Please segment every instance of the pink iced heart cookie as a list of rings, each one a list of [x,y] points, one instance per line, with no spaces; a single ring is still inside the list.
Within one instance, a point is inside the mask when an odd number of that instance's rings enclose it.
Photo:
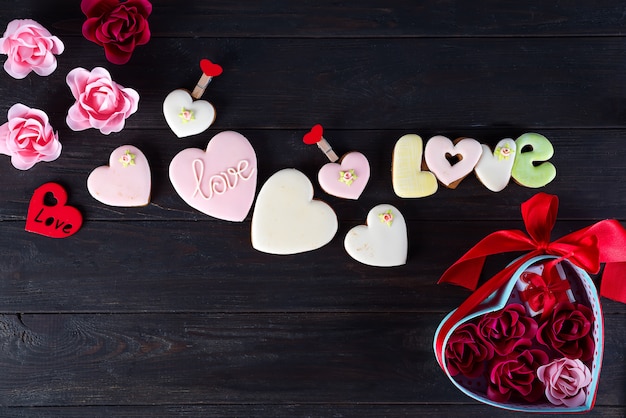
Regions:
[[[186,91],[181,89],[177,89],[169,93],[163,103],[163,113],[166,121],[172,131],[180,138],[195,135],[203,132],[210,127],[214,121],[216,116],[214,107],[208,101],[202,100],[193,100],[192,96]]]
[[[319,170],[318,179],[320,186],[328,193],[338,197],[357,200],[362,193],[366,186],[370,176],[370,168],[368,160],[362,153],[356,152],[350,152],[342,157],[339,163],[327,163]]]
[[[603,322],[599,299],[594,283],[586,272],[566,260],[560,261],[554,256],[540,256],[532,258],[518,268],[504,285],[460,320],[450,324],[451,313],[443,320],[435,334],[435,351],[441,366],[452,383],[465,394],[481,402],[502,408],[519,411],[548,413],[583,412],[590,410],[594,405],[603,353]]]
[[[92,171],[87,180],[87,187],[90,194],[97,200],[107,205],[121,207],[130,207],[145,206],[150,202],[151,188],[151,172],[147,159],[139,149],[131,145],[123,145],[112,152],[109,159],[109,165],[98,167]]]
[[[257,159],[256,154],[252,146],[244,136],[234,131],[227,131],[216,134],[210,141],[205,151],[195,148],[188,148],[177,154],[170,163],[169,172],[170,181],[177,192],[186,203],[199,211],[216,218],[231,221],[240,222],[244,220],[252,205],[256,189],[257,177]]]
[[[263,186],[258,195],[252,218],[251,239],[253,248],[266,253],[282,255],[293,254],[314,250],[323,246],[332,240],[338,229],[338,223],[336,215],[330,206],[323,202],[313,199],[313,187],[307,176],[295,169],[283,169],[272,175]]]
[[[465,138],[459,139],[454,143],[446,137],[442,136],[433,136],[427,143],[424,152],[425,162],[429,169],[437,178],[444,185],[449,188],[455,188],[461,180],[471,173],[478,161],[482,153],[482,148],[480,143],[474,139],[470,138]],[[455,158],[459,160],[452,164],[447,158]]]

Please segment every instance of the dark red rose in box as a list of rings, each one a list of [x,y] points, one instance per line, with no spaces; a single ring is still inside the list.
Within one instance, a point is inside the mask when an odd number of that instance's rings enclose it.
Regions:
[[[548,356],[543,350],[535,349],[527,349],[523,348],[504,357],[494,359],[492,363],[488,381],[487,396],[491,399],[500,402],[506,402],[513,398],[520,398],[528,402],[534,402],[538,400],[542,397],[544,390],[544,386],[536,377],[536,371],[538,367],[548,362]]]
[[[571,359],[579,359],[582,361],[588,361],[593,358],[594,350],[594,341],[592,332],[593,314],[589,308],[581,304],[573,304],[569,302],[561,302],[555,306],[550,317],[539,328],[537,334],[537,342],[555,350],[564,356]]]
[[[529,345],[536,333],[537,329],[537,324],[534,319],[527,316],[524,306],[517,304],[511,304],[499,311],[493,312],[482,317],[478,324],[479,333],[487,343],[493,346],[494,350],[498,355],[503,356],[510,354],[518,345]]]
[[[457,329],[455,333],[450,338],[445,354],[449,365],[451,375],[461,374],[470,377],[476,377],[480,375],[484,372],[485,362],[493,357],[494,353],[492,346],[484,342],[480,336],[476,325],[472,323],[466,323]]]
[[[82,0],[81,9],[87,18],[82,27],[82,31],[85,38],[99,45],[104,47],[106,59],[115,64],[124,64],[129,61],[136,46],[146,44],[149,40],[151,35],[147,19],[152,10],[152,4],[147,0]]]

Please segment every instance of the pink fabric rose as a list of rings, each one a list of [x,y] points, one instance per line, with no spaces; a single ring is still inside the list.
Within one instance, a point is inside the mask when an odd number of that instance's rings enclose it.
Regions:
[[[578,359],[572,360],[573,359],[562,358],[554,361],[537,369],[537,374],[540,381],[544,383],[546,399],[555,405],[564,405],[568,407],[574,407],[583,405],[586,402],[587,394],[585,390],[591,382],[592,376],[588,367]]]
[[[535,373],[538,367],[548,362],[548,356],[544,351],[537,349],[518,349],[507,356],[495,358],[491,364],[491,370],[488,377],[487,397],[492,400],[498,402],[507,402],[511,399],[523,400],[527,402],[534,402],[541,398],[544,388],[541,382],[537,379]]]
[[[29,19],[17,19],[10,22],[0,41],[0,53],[8,56],[4,64],[4,68],[9,75],[17,79],[23,79],[32,71],[41,76],[46,76],[54,72],[57,67],[57,61],[55,55],[61,54],[64,50],[64,45],[59,38],[51,35],[49,31],[36,21]]]
[[[48,116],[42,110],[30,108],[19,103],[12,106],[8,112],[8,122],[0,126],[0,153],[11,156],[11,161],[14,167],[21,170],[27,170],[40,161],[53,161],[59,157],[62,148],[57,135],[49,123]]]
[[[573,304],[569,302],[561,302],[556,305],[548,319],[544,323],[540,325],[537,334],[537,342],[555,350],[565,357],[572,359],[579,359],[582,361],[588,361],[592,359],[595,347],[592,332],[593,312],[587,307],[581,304]]]
[[[124,64],[129,61],[136,46],[146,44],[149,40],[151,35],[147,19],[152,10],[152,4],[147,0],[82,0],[81,9],[87,18],[82,27],[83,37],[99,45],[104,47],[106,57],[112,64]]]
[[[455,330],[448,340],[445,352],[449,372],[453,376],[460,374],[470,378],[477,377],[483,373],[486,361],[490,360],[494,355],[493,349],[490,345],[485,343],[480,336],[476,325],[472,323],[466,323]]]
[[[531,340],[535,337],[538,326],[534,319],[526,315],[526,311],[523,305],[517,304],[510,304],[501,310],[490,313],[481,318],[478,324],[480,334],[486,342],[492,345],[496,353],[501,356],[505,356],[512,352],[518,345],[530,345]]]
[[[66,121],[69,127],[76,132],[92,127],[107,135],[112,132],[118,132],[122,130],[125,124],[125,119],[138,110],[139,94],[131,88],[125,88],[113,81],[109,73],[106,69],[99,67],[94,68],[91,72],[79,67],[69,72],[66,78],[67,83],[76,101],[69,109]]]

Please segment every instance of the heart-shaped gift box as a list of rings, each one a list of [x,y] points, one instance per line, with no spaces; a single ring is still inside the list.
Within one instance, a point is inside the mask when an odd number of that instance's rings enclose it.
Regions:
[[[456,284],[475,291],[442,321],[435,334],[434,347],[436,359],[445,373],[459,389],[476,400],[505,409],[532,412],[583,412],[592,409],[596,393],[603,350],[603,320],[598,295],[589,275],[599,273],[601,263],[605,263],[600,292],[601,296],[626,303],[626,288],[622,284],[626,271],[626,231],[617,220],[604,220],[553,241],[550,237],[558,208],[558,197],[539,192],[521,205],[522,215],[527,232],[519,230],[501,230],[487,235],[451,266],[442,276],[439,282]],[[514,251],[528,251],[476,289],[487,255]],[[570,331],[577,335],[571,339]]]
[[[480,335],[501,331],[492,329],[494,319],[501,315],[509,307],[516,307],[513,316],[520,323],[532,324],[536,333],[535,322],[539,326],[546,324],[542,329],[549,328],[554,318],[550,314],[545,317],[536,313],[534,319],[520,287],[524,274],[542,267],[544,262],[558,258],[546,255],[531,258],[518,267],[505,285],[493,293],[466,316],[448,328],[445,335],[440,336],[443,326],[454,313],[454,310],[443,320],[436,332],[435,339],[443,338],[442,368],[454,385],[467,395],[481,402],[501,408],[519,411],[551,413],[582,412],[590,410],[594,404],[602,361],[603,347],[603,320],[599,298],[594,284],[587,273],[566,260],[562,260],[558,265],[576,305],[588,308],[592,314],[591,328],[585,338],[592,338],[593,346],[586,349],[592,348],[591,359],[584,362],[588,375],[583,387],[574,387],[564,379],[569,379],[569,374],[560,381],[553,379],[557,385],[570,384],[570,395],[567,401],[576,395],[579,406],[556,405],[550,402],[544,393],[546,385],[538,379],[536,370],[532,371],[532,366],[524,361],[513,363],[517,366],[530,366],[525,374],[521,371],[518,377],[535,378],[531,384],[520,385],[528,389],[534,388],[539,398],[528,403],[512,388],[510,398],[505,401],[500,398],[500,393],[495,389],[495,396],[491,394],[499,381],[498,368],[505,358],[515,357],[515,355],[502,356],[494,352],[491,359],[479,359],[480,353],[472,360],[480,360],[471,365],[472,371],[468,377],[468,368],[458,367],[458,355],[467,357],[469,353],[458,353],[459,349],[476,350],[479,344],[490,344],[482,341]],[[520,353],[527,349],[532,353],[542,352],[546,354],[547,358],[535,355],[535,360],[530,364],[544,366],[551,362],[560,360],[565,357],[552,347],[539,343],[535,335],[528,339],[531,345],[526,346],[520,342],[525,338],[519,335],[500,345],[517,346],[514,350]],[[465,329],[470,329],[467,324],[478,331],[477,340],[462,344]],[[478,366],[483,370],[479,373],[473,373]],[[544,364],[538,364],[536,357],[540,357]],[[524,307],[524,313],[520,313],[520,307]],[[506,331],[514,333],[512,327]],[[562,394],[558,385],[556,391]],[[525,316],[521,320],[516,315]],[[491,329],[479,329],[483,327]]]

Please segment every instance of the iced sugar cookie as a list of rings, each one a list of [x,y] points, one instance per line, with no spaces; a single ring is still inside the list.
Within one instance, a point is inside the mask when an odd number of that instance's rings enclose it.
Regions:
[[[272,175],[262,187],[258,195],[252,218],[251,239],[253,248],[263,252],[282,255],[299,253],[314,250],[323,246],[332,240],[338,229],[338,223],[336,215],[329,205],[321,201],[313,200],[313,187],[307,176],[295,169],[283,169]]]
[[[256,154],[252,146],[244,136],[234,131],[227,131],[216,134],[210,141],[205,151],[195,148],[188,148],[178,153],[172,160],[169,167],[169,174],[170,180],[176,191],[186,203],[201,212],[219,219],[238,222],[243,221],[251,208],[256,190],[257,176],[257,159]]]
[[[474,139],[470,138],[463,138],[457,139],[454,143],[446,137],[442,136],[434,136],[427,142],[424,153],[425,162],[429,170],[433,172],[439,181],[447,187],[454,189],[468,174],[472,172],[482,153],[482,148],[480,143]],[[455,158],[459,160],[454,163],[451,163],[447,158]]]
[[[209,128],[214,121],[216,116],[214,106],[206,100],[198,100],[202,95],[214,76],[219,76],[222,72],[222,68],[218,65],[206,59],[202,59],[200,63],[203,74],[193,91],[190,94],[187,90],[179,89],[170,92],[163,102],[163,113],[166,121],[172,131],[180,138],[199,134]]]
[[[474,169],[477,178],[491,191],[498,192],[504,189],[507,185],[511,177],[512,168],[516,157],[516,144],[513,139],[507,138],[498,142],[492,153],[488,145],[482,144],[483,151],[479,160]]]
[[[544,136],[536,133],[525,133],[516,140],[517,155],[512,170],[512,178],[519,184],[531,188],[537,188],[545,186],[555,178],[556,174],[556,169],[553,164],[547,162],[553,155],[554,151],[553,147],[549,140]]]
[[[87,187],[90,194],[97,200],[107,205],[121,207],[130,207],[145,206],[150,202],[151,186],[151,172],[147,159],[139,149],[131,145],[123,145],[112,152],[109,159],[109,165],[98,167],[91,172],[87,180]]]
[[[380,204],[370,210],[367,216],[367,225],[360,225],[353,228],[347,233],[344,242],[344,246],[348,254],[357,261],[367,265],[382,267],[391,267],[405,264],[407,259],[408,245],[407,228],[404,218],[397,208],[388,204]]]
[[[397,196],[404,198],[416,198],[428,196],[434,194],[438,188],[437,178],[429,171],[422,171],[423,144],[421,136],[413,134],[409,134],[401,137],[396,143],[393,151],[392,172],[392,182],[394,191]]]
[[[309,145],[316,144],[323,153],[328,157],[331,162],[324,165],[318,172],[318,181],[323,190],[332,195],[343,198],[352,199],[358,199],[362,193],[370,178],[370,166],[368,160],[362,153],[356,152],[349,152],[339,159],[326,139],[323,136],[323,128],[320,124],[316,124],[303,138],[303,142]],[[335,163],[338,159],[340,163]]]

